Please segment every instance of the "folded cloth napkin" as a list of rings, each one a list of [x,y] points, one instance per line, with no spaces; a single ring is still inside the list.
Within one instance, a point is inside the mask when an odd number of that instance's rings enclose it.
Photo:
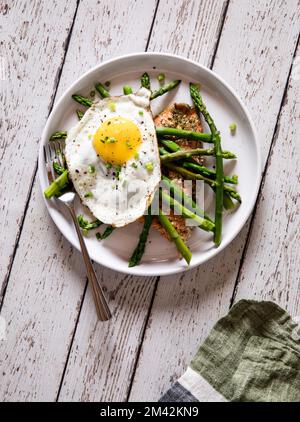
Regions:
[[[213,402],[230,401],[253,402],[300,402],[300,328],[284,310],[272,302],[260,302],[245,300],[240,300],[230,311],[227,316],[219,320],[196,354],[183,376],[161,397],[160,402]]]

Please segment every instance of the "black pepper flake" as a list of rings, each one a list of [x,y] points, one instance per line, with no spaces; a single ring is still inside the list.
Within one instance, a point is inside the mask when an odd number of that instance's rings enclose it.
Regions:
[[[77,169],[74,171],[77,173],[79,173],[79,170]]]

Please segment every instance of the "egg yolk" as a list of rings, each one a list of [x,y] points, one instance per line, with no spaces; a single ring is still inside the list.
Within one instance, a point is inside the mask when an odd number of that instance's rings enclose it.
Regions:
[[[107,120],[98,128],[93,138],[93,145],[98,155],[102,157],[103,160],[114,165],[123,165],[136,154],[139,147],[142,142],[141,134],[139,128],[129,119],[122,117],[115,117]]]

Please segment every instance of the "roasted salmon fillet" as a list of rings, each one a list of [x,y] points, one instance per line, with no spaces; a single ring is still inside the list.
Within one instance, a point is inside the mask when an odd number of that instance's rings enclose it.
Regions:
[[[173,103],[156,116],[154,120],[156,127],[168,127],[194,131],[197,132],[202,132],[203,130],[202,124],[199,116],[195,108],[183,103]],[[171,212],[169,216],[168,216],[174,227],[185,241],[191,236],[192,228],[186,225],[186,220],[182,217],[178,215],[175,215]],[[182,149],[191,149],[198,148],[202,146],[198,141],[182,139],[175,140]],[[164,174],[174,181],[181,187],[183,179],[175,172],[168,170],[164,170]],[[167,238],[169,238],[168,234],[164,228],[160,224],[158,220],[154,218],[153,222],[153,226],[157,229]],[[201,157],[195,157],[198,161],[202,161]],[[186,192],[190,194],[192,192]]]

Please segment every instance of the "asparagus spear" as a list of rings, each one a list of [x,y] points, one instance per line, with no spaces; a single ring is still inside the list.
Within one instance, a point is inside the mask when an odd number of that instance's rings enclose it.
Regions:
[[[184,206],[190,210],[191,211],[211,222],[213,222],[209,216],[202,210],[201,210],[192,198],[187,194],[174,182],[164,175],[162,175],[162,183],[170,192],[173,197],[181,201],[183,200]]]
[[[159,141],[161,145],[162,145],[171,151],[175,153],[181,153],[176,155],[170,154],[170,158],[164,157],[164,161],[172,161],[180,158],[188,158],[184,155],[187,153],[192,153],[190,152],[194,150],[184,150],[175,142],[171,140],[161,139]],[[215,152],[215,148],[211,148],[207,149],[201,149],[202,153],[199,155],[206,156],[214,156]],[[223,151],[222,155],[224,159],[235,159],[236,155],[233,153],[229,151]]]
[[[151,97],[149,98],[152,100],[166,93],[167,92],[172,90],[178,86],[181,82],[181,80],[174,80],[168,84],[161,87],[159,89],[152,93]]]
[[[141,77],[141,86],[147,89],[151,90],[150,78],[148,73],[146,71]]]
[[[98,232],[97,234],[96,232],[96,237],[99,241],[100,240],[106,239],[114,230],[116,228],[110,225],[108,226],[107,226],[102,234]]]
[[[97,83],[96,83],[95,87],[98,92],[102,98],[106,98],[111,96],[110,95],[109,93],[104,86],[104,85],[99,82]]]
[[[84,112],[83,111],[78,109],[77,111],[76,109],[76,113],[79,120],[81,120],[84,115]]]
[[[220,245],[222,237],[222,225],[223,203],[223,194],[224,190],[223,187],[224,183],[223,164],[221,143],[221,139],[219,131],[217,129],[213,119],[207,110],[205,105],[200,94],[197,85],[190,83],[190,91],[195,107],[201,112],[210,128],[212,135],[215,147],[216,167],[216,193],[215,216],[215,234],[214,239],[216,246]]]
[[[199,165],[201,164],[190,162],[183,162],[181,167],[187,168],[204,175],[204,176],[212,178],[212,179],[216,179],[216,172],[213,170],[209,169],[206,167]],[[238,178],[237,174],[232,176],[224,176],[224,182],[231,184],[238,184]]]
[[[215,227],[214,223],[208,220],[207,220],[191,211],[180,203],[180,202],[170,196],[164,191],[161,188],[160,192],[160,196],[163,202],[170,206],[173,210],[175,210],[178,215],[182,215],[184,218],[196,220],[195,221],[199,227],[206,231],[214,231],[214,227]]]
[[[196,155],[203,156],[212,156],[216,153],[215,152],[214,148],[206,149],[200,149],[200,148],[188,150],[185,150],[181,149],[178,145],[179,149],[178,148],[177,152],[170,153],[164,149],[165,152],[161,158],[162,163],[166,162],[180,160],[184,159],[188,159]],[[223,155],[222,153],[223,158],[232,158],[236,157],[232,153],[227,151],[223,151]],[[166,141],[169,142],[174,142],[172,141]],[[177,145],[176,142],[175,145]]]
[[[226,210],[231,209],[233,209],[235,206],[233,202],[227,192],[225,190],[223,200],[223,205]],[[159,150],[161,155],[165,154],[168,152],[162,147],[160,147]],[[213,221],[206,215],[205,214],[205,218],[210,220]],[[192,207],[192,210],[195,209],[195,205],[191,205]],[[214,191],[215,191],[215,187],[211,186]],[[198,210],[197,213],[197,214],[201,215],[201,213],[199,214]],[[166,176],[163,176],[163,180],[164,178]],[[180,190],[181,190],[179,187],[177,188]],[[184,194],[183,190],[182,193]],[[191,209],[191,208],[187,207],[190,209]],[[175,185],[177,186],[176,183]],[[186,199],[185,200],[186,202]]]
[[[123,87],[123,91],[124,95],[128,95],[133,93],[133,92],[132,88],[128,85],[126,85]]]
[[[65,139],[67,136],[67,132],[65,131],[59,131],[55,132],[50,136],[49,141],[52,141],[61,139]]]
[[[161,224],[165,229],[169,235],[171,240],[175,243],[177,249],[189,265],[192,255],[192,254],[190,250],[185,243],[168,218],[163,212],[160,208],[158,217],[159,221]]]
[[[55,196],[59,196],[61,192],[67,185],[69,181],[68,178],[68,170],[64,170],[64,172],[53,181],[48,188],[45,189],[44,194],[47,199],[49,199],[55,195]]]
[[[196,140],[208,143],[213,143],[212,135],[210,134],[200,132],[196,132],[174,128],[161,127],[157,127],[156,129],[156,133],[158,137],[167,136],[174,136],[172,137],[187,139]]]
[[[73,97],[72,98],[77,102],[82,105],[89,107],[92,105],[92,101],[89,99],[80,95],[75,94],[71,96]]]
[[[149,207],[147,215],[145,217],[143,228],[140,235],[138,244],[137,245],[129,261],[128,267],[133,267],[139,264],[144,253],[145,249],[146,243],[151,225],[152,223],[153,217],[150,212],[150,207]]]
[[[165,166],[172,170],[173,170],[185,177],[186,179],[197,180],[202,180],[213,188],[215,189],[217,185],[217,180],[213,180],[203,176],[201,174],[197,174],[190,171],[180,166],[177,166],[171,163],[165,163]],[[231,197],[235,199],[240,203],[242,202],[241,198],[237,191],[231,187],[227,185],[223,185],[223,190],[228,193]],[[222,203],[223,205],[223,201],[222,199]]]
[[[169,153],[164,149],[160,147],[159,149],[160,155],[160,159],[162,164],[168,163],[168,162],[186,158],[188,159],[195,155],[203,155],[201,152],[206,150],[199,149],[189,150],[181,150],[181,149],[177,152],[173,153]],[[214,181],[216,178],[216,172],[206,167],[201,165],[195,161],[185,161],[181,163],[181,166],[185,168],[194,170],[196,172],[201,174],[205,177],[212,178]],[[224,182],[232,184],[238,184],[238,178],[237,174],[232,176],[224,176]],[[176,143],[175,145],[180,148]]]

